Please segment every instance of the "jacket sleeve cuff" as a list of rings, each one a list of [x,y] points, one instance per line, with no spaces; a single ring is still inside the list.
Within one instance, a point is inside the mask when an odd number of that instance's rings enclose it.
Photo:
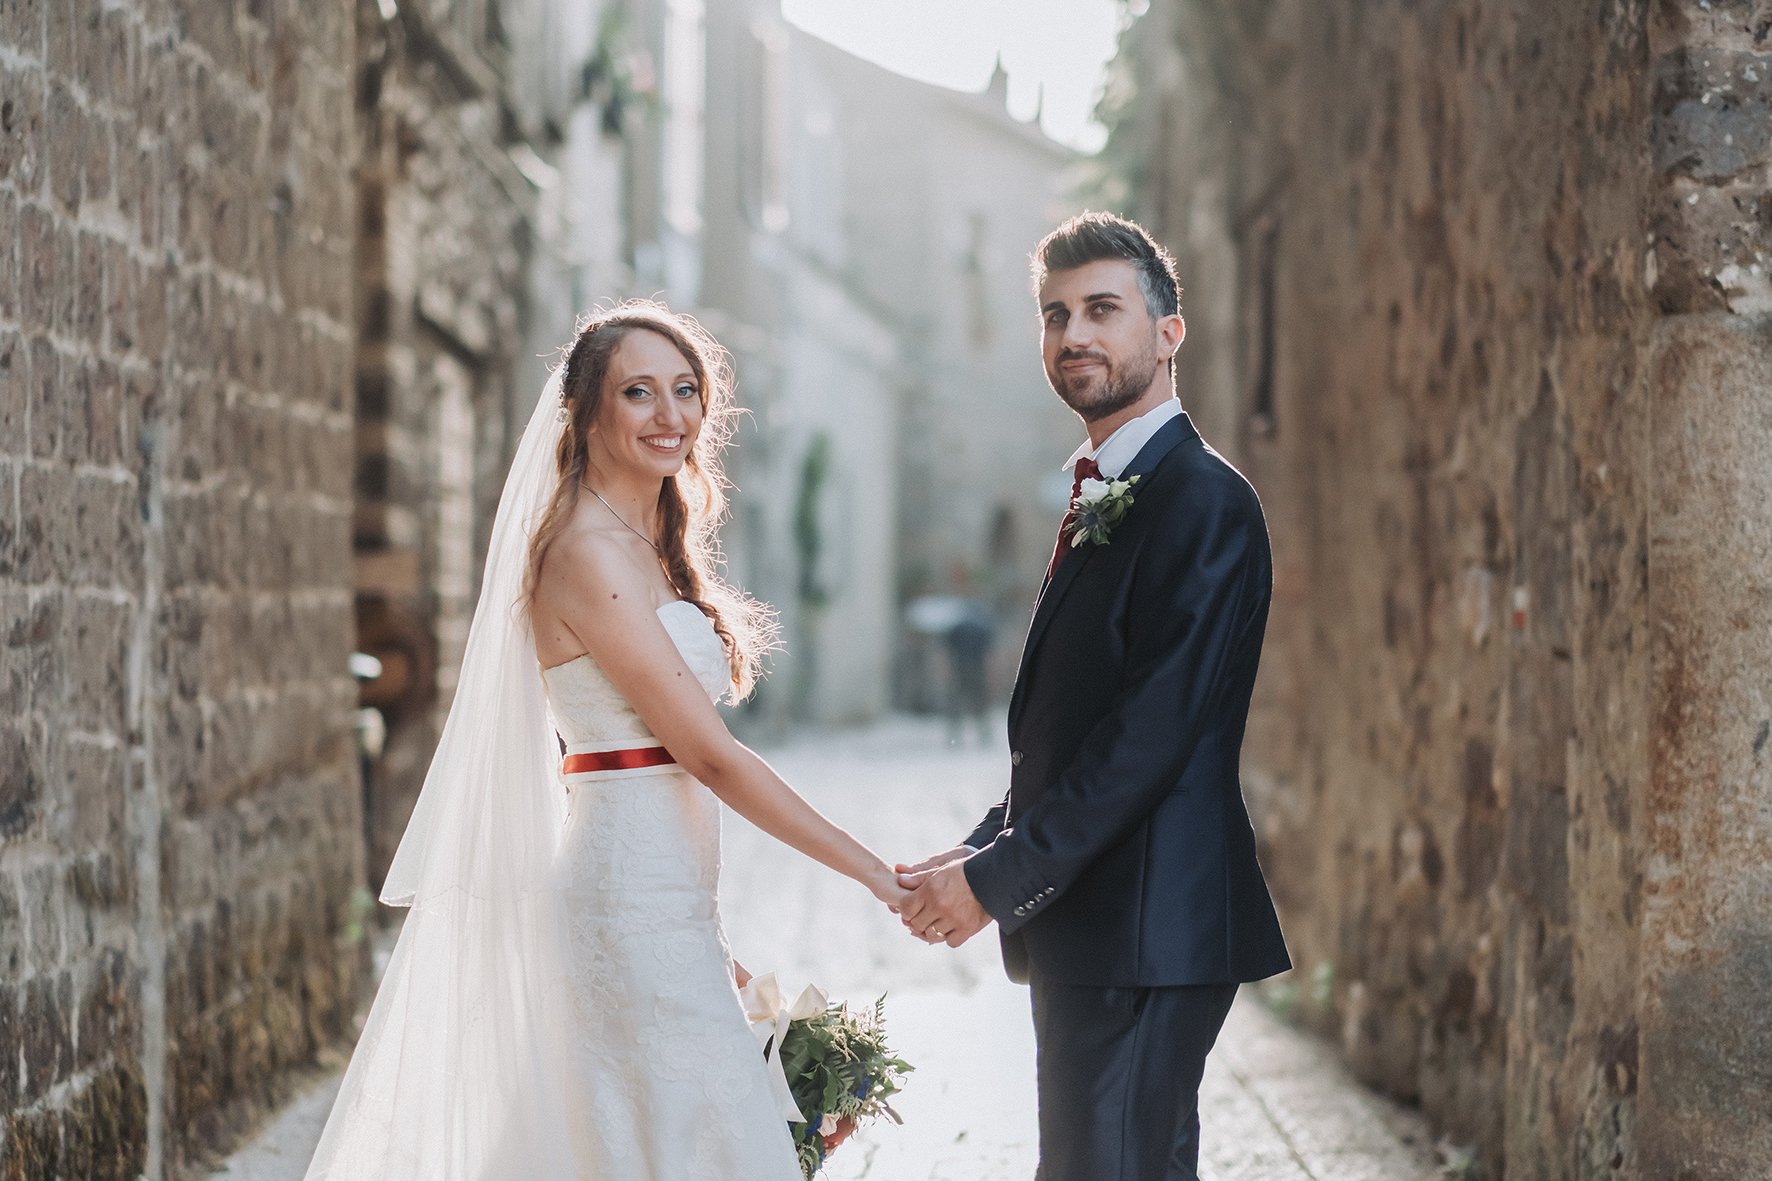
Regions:
[[[1022,926],[1048,905],[1058,894],[1056,887],[1044,883],[1006,881],[1002,872],[1006,858],[999,856],[1002,851],[995,843],[962,863],[968,884],[979,903],[998,924],[1002,933],[1011,933]],[[1002,837],[1007,838],[1013,830],[1006,830]]]

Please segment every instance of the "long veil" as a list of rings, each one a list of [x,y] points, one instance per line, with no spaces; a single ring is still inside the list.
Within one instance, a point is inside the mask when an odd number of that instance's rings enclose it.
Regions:
[[[560,1001],[556,958],[564,936],[554,875],[566,804],[530,626],[519,606],[529,539],[556,483],[561,371],[555,370],[520,441],[500,501],[457,689],[433,760],[382,891],[383,902],[411,908],[306,1176],[308,1181],[504,1181],[546,1181],[573,1176],[550,1014]]]

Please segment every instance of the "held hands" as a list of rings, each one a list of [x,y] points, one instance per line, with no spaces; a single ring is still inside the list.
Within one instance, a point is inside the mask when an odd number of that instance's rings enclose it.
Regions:
[[[963,861],[975,852],[961,845],[912,866],[898,865],[898,883],[911,892],[895,907],[907,929],[928,943],[942,942],[956,949],[990,923],[992,918],[977,901],[964,874]]]
[[[954,861],[963,860],[973,854],[974,850],[966,846],[961,845],[937,854],[914,865],[899,864],[895,868],[900,875],[912,875],[925,873]]]
[[[873,873],[868,876],[864,883],[877,899],[883,903],[894,913],[899,913],[905,901],[912,896],[910,888],[902,884],[897,872],[882,862]],[[903,870],[902,865],[896,870]]]

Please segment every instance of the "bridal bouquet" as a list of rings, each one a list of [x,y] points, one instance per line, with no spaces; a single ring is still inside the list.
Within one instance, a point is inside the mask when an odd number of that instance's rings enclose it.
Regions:
[[[778,986],[772,974],[754,979],[740,992],[748,1015],[776,1075],[781,1109],[787,1118],[805,1178],[810,1181],[832,1151],[863,1122],[885,1115],[902,1124],[887,1100],[902,1089],[903,1075],[915,1068],[891,1054],[885,1040],[882,997],[870,1011],[851,1013],[846,1003],[833,1005],[821,991],[809,985],[792,1007],[782,1005]]]

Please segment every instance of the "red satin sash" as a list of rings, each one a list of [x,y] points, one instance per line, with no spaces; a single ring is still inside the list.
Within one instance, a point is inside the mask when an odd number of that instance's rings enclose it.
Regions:
[[[566,756],[563,762],[562,775],[571,775],[592,772],[646,768],[673,764],[677,761],[664,747],[652,747],[581,753]]]

